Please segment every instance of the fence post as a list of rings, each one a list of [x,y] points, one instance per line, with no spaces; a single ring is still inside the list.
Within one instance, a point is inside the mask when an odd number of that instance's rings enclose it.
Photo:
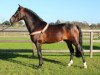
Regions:
[[[93,32],[91,30],[90,35],[90,58],[92,58],[93,54]]]

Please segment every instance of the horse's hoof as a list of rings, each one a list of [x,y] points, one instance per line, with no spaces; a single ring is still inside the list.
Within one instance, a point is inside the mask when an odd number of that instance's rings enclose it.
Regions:
[[[68,63],[68,67],[69,67],[73,64],[73,60],[72,60]]]
[[[67,67],[70,67],[71,65],[72,64],[68,64]]]
[[[39,69],[43,67],[40,65],[37,66],[38,70]]]
[[[84,68],[87,68],[87,66],[84,66]]]
[[[87,66],[86,62],[85,62],[83,67],[86,68],[87,68]]]

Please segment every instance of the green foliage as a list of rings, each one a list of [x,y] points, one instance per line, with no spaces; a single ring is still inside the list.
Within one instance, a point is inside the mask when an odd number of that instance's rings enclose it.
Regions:
[[[4,25],[10,25],[10,22],[9,21],[5,21],[1,24]]]

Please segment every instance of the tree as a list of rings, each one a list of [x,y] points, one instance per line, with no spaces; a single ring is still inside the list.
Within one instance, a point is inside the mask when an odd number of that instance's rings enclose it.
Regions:
[[[65,23],[65,21],[63,20],[58,20],[54,23],[57,24]]]
[[[92,29],[96,28],[96,23],[95,25],[94,23],[90,25],[91,30]]]
[[[23,21],[21,21],[14,23],[13,27],[14,26],[19,27],[25,26],[24,25]]]
[[[100,26],[100,22],[99,24],[98,22],[96,28],[98,28],[99,30]]]
[[[23,26],[25,24],[21,21],[19,21],[18,24]]]
[[[60,24],[61,23],[60,20],[58,20],[54,23],[56,24]]]
[[[4,25],[10,25],[10,22],[9,21],[5,21],[1,24]]]

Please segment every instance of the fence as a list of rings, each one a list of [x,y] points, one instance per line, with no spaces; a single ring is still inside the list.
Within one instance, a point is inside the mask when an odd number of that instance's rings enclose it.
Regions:
[[[100,42],[100,30],[83,30],[83,33],[89,33],[90,35],[90,40],[89,38],[90,44],[90,58],[92,58],[93,54],[93,52],[100,52],[100,50],[93,50],[93,42]],[[98,33],[98,36],[99,40],[93,40],[93,35],[94,33]]]
[[[82,30],[83,34],[88,33],[89,39],[90,40],[83,40],[83,42],[85,42],[89,41],[90,43],[90,50],[84,50],[84,52],[90,52],[90,56],[92,59],[93,53],[94,52],[100,52],[100,50],[93,50],[93,43],[96,42],[100,42],[100,35],[100,30],[83,30],[83,32]],[[28,32],[27,30],[23,30],[9,29],[11,30],[6,30],[2,32],[1,30],[0,33],[2,33],[2,35],[0,35],[0,37],[19,37],[19,33],[22,33],[20,34],[22,38],[24,36],[25,37],[29,37]],[[29,38],[28,40],[0,40],[0,43],[14,43],[21,42],[19,43],[23,42],[21,43],[30,42],[31,42]],[[63,50],[45,50],[42,52],[67,52],[69,51]],[[99,38],[98,40],[93,40],[93,34],[98,34],[98,38]],[[9,33],[13,34],[11,35],[7,34],[9,35],[6,34]],[[32,46],[33,50],[34,52],[34,49]],[[18,32],[18,36],[17,34]],[[15,35],[15,33],[16,33],[16,34]],[[14,35],[16,36],[13,36]]]

